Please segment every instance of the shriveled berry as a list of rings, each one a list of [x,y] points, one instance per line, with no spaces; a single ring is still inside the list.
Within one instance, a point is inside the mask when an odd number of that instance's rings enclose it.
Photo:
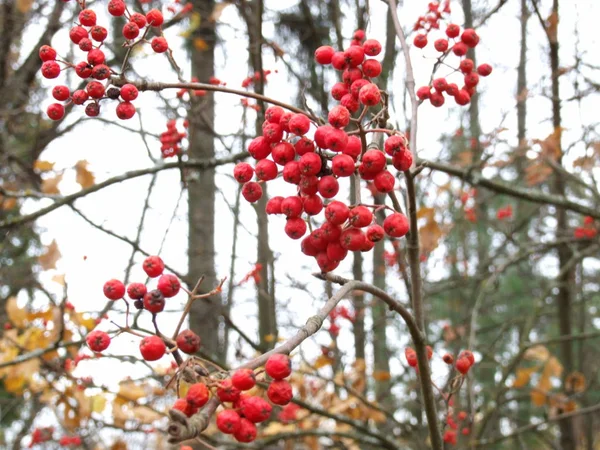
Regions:
[[[103,291],[105,296],[109,299],[114,301],[122,298],[125,294],[125,285],[120,281],[115,279],[111,279],[104,284]]]
[[[190,404],[195,407],[200,408],[205,405],[208,401],[209,397],[209,391],[207,387],[204,383],[195,383],[190,386],[187,392],[186,397],[186,401]]]
[[[90,117],[95,117],[99,115],[100,111],[100,106],[98,103],[94,102],[95,103],[90,103],[86,106],[85,110],[85,114]]]
[[[287,381],[283,380],[277,380],[272,382],[271,383],[267,391],[267,396],[271,402],[277,405],[284,405],[288,404],[291,400],[293,396],[292,387]]]
[[[133,282],[135,283],[130,283],[128,287],[127,288],[127,293],[129,297],[130,298],[135,300],[136,299],[140,299],[144,297],[144,296],[147,292],[147,288],[145,284],[137,282]]]
[[[165,306],[165,297],[159,289],[155,289],[148,292],[143,296],[143,300],[144,308],[150,312],[156,314],[163,311]]]
[[[445,363],[449,365],[453,364],[454,360],[454,358],[451,354],[447,353],[443,355],[443,358],[442,358]]]
[[[95,330],[91,332],[86,336],[86,342],[90,349],[95,352],[101,352],[105,350],[109,347],[111,341],[110,336],[106,333],[99,330]]]
[[[181,285],[179,279],[175,275],[169,274],[161,275],[158,281],[157,287],[163,294],[167,298],[173,297],[179,292]]]
[[[241,391],[245,391],[253,388],[256,384],[256,380],[254,372],[252,369],[243,368],[238,370],[234,372],[231,378],[233,386]]]
[[[140,343],[140,351],[143,358],[147,361],[155,361],[161,358],[165,354],[166,350],[166,346],[160,337],[154,335],[150,336],[144,337]]]
[[[111,76],[111,72],[109,67],[104,64],[100,64],[93,67],[91,74],[92,77],[97,80],[104,80],[110,77]]]
[[[269,357],[266,363],[265,368],[266,373],[272,378],[276,380],[284,379],[290,375],[292,370],[291,367],[291,360],[287,355],[283,354],[274,354]]]
[[[187,354],[193,354],[197,352],[200,348],[201,344],[201,339],[197,334],[190,330],[184,330],[179,333],[176,338],[176,342],[179,349],[183,352]]]

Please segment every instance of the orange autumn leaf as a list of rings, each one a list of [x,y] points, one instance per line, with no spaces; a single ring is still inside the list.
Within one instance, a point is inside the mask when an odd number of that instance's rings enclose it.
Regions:
[[[56,268],[56,263],[62,256],[55,239],[53,240],[50,245],[46,246],[46,249],[44,253],[38,257],[38,261],[43,270],[48,270]]]
[[[89,171],[87,167],[89,163],[85,160],[81,160],[76,163],[75,167],[76,173],[76,182],[81,185],[83,189],[89,188],[95,184],[95,178],[92,172]]]

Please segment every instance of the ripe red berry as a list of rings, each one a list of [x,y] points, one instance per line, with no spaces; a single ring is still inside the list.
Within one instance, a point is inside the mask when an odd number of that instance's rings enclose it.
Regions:
[[[234,387],[242,391],[245,391],[251,389],[256,385],[256,381],[254,371],[250,369],[242,368],[244,369],[239,369],[232,374],[231,380]]]
[[[464,82],[466,87],[469,88],[474,88],[479,82],[479,76],[476,72],[472,72],[467,74],[464,76]]]
[[[52,95],[55,99],[59,101],[63,101],[67,100],[70,96],[70,92],[68,87],[63,85],[59,85],[54,87],[52,91]]]
[[[106,38],[108,34],[108,33],[107,29],[101,26],[95,25],[90,31],[91,38],[98,42],[103,42]]]
[[[431,95],[431,88],[428,86],[423,86],[418,89],[416,93],[417,97],[421,100],[429,99]]]
[[[219,385],[216,392],[218,397],[221,402],[237,402],[240,397],[241,393],[239,389],[235,388],[232,384],[232,379],[224,379]]]
[[[376,78],[381,74],[382,70],[382,64],[378,61],[373,59],[369,59],[362,63],[362,70],[365,76],[371,78]]]
[[[351,46],[344,51],[344,57],[346,61],[348,66],[353,68],[359,66],[363,62],[365,54],[364,49],[360,46]]]
[[[123,85],[120,90],[120,94],[121,98],[125,101],[131,101],[135,100],[138,96],[138,89],[132,84],[127,84]]]
[[[111,341],[110,337],[107,333],[98,330],[94,330],[86,336],[86,340],[87,344],[92,351],[97,352],[101,352],[107,349]]]
[[[450,444],[456,445],[457,443],[457,435],[455,430],[451,429],[447,429],[444,433],[443,437],[443,441]]]
[[[142,267],[144,271],[148,276],[148,277],[153,278],[157,277],[163,273],[165,266],[163,260],[158,256],[149,256],[143,261]]]
[[[99,99],[103,97],[105,92],[105,88],[103,84],[97,81],[92,81],[87,84],[86,89],[86,90],[90,97],[95,99]]]
[[[472,366],[475,362],[475,359],[473,354],[472,352],[468,350],[464,350],[459,354],[459,358],[467,358],[467,359],[470,363]]]
[[[282,125],[268,122],[264,122],[262,127],[263,131],[263,136],[268,143],[272,144],[280,142],[283,136],[284,131]]]
[[[88,62],[92,65],[96,65],[103,64],[105,61],[105,55],[103,51],[99,49],[93,49],[88,52],[87,58]]]
[[[383,239],[385,234],[385,230],[378,224],[371,224],[366,231],[366,239],[372,242],[377,242]]]
[[[93,44],[91,40],[87,38],[85,38],[80,40],[78,45],[79,47],[82,51],[87,52],[91,51],[93,48]]]
[[[281,210],[284,215],[289,218],[295,217],[299,217],[302,213],[303,209],[303,204],[301,198],[297,196],[289,196],[282,201],[281,206]]]
[[[239,442],[248,443],[253,441],[256,439],[257,431],[256,425],[247,419],[242,417],[240,421],[240,426],[238,430],[234,432],[234,438]]]
[[[416,47],[421,49],[425,47],[426,46],[428,42],[427,35],[423,34],[417,34],[414,39],[413,43]]]
[[[477,67],[477,73],[481,76],[485,77],[491,74],[492,72],[492,66],[488,64],[482,64]]]
[[[409,170],[411,166],[413,161],[412,154],[410,151],[405,151],[403,152],[399,152],[393,155],[392,159],[392,163],[395,168],[400,171],[405,171]]]
[[[434,48],[439,52],[445,52],[448,48],[449,44],[447,39],[440,38],[442,39],[437,39],[434,43]]]
[[[348,67],[348,63],[345,56],[344,52],[338,51],[333,54],[333,55],[331,59],[331,63],[334,68],[335,69],[340,71],[343,70]]]
[[[339,201],[332,201],[325,209],[325,216],[327,221],[333,224],[337,225],[341,225],[345,223],[349,216],[350,211],[347,205]]]
[[[82,105],[86,101],[88,100],[89,96],[86,91],[82,90],[77,90],[73,93],[72,98],[72,100],[74,104],[78,105]]]
[[[386,233],[391,237],[395,237],[397,238],[405,236],[409,230],[409,224],[408,220],[404,214],[400,213],[394,213],[388,216],[387,216],[383,223],[383,227]]]
[[[348,136],[345,131],[335,128],[331,128],[325,136],[325,148],[330,149],[333,151],[338,152],[342,151],[346,147],[348,140]]]
[[[134,22],[131,21],[126,23],[123,27],[122,32],[123,37],[128,40],[132,40],[139,36],[140,30],[139,26]]]
[[[272,381],[267,391],[267,395],[270,401],[275,404],[282,406],[288,404],[291,400],[293,396],[292,387],[287,381],[283,380]]]
[[[351,176],[354,172],[355,168],[354,161],[351,157],[345,154],[341,154],[335,156],[332,160],[332,168],[333,174],[339,177],[344,177]]]
[[[461,41],[465,43],[468,47],[473,48],[477,45],[479,41],[479,37],[475,31],[474,29],[465,29],[462,34],[461,37]]]
[[[310,120],[306,115],[297,113],[292,115],[288,123],[288,125],[290,132],[295,134],[299,136],[303,136],[309,131],[310,125]]]
[[[151,42],[151,46],[153,50],[157,53],[163,53],[167,51],[168,49],[168,44],[165,38],[163,37],[154,37]]]
[[[314,152],[315,148],[313,141],[305,137],[303,137],[294,144],[294,147],[295,151],[298,156],[301,156],[307,153],[311,153]]]
[[[161,358],[165,354],[166,350],[166,346],[160,337],[153,335],[143,338],[139,346],[141,354],[144,360],[149,361],[155,361]]]
[[[455,97],[458,94],[459,90],[457,84],[453,83],[449,83],[446,88],[446,93],[451,96]]]
[[[181,285],[179,279],[175,275],[169,274],[161,275],[158,281],[157,287],[163,294],[167,298],[173,297],[179,292]]]
[[[65,113],[65,110],[63,105],[58,103],[54,103],[50,105],[49,105],[47,109],[47,113],[48,117],[52,120],[60,120],[64,117]]]
[[[124,3],[123,0],[110,0],[108,6],[108,10],[111,15],[116,17],[121,16],[125,13],[126,8]]]
[[[405,356],[408,364],[412,367],[417,367],[417,355],[414,349],[407,347],[405,350]]]
[[[43,63],[41,67],[41,72],[44,77],[48,79],[53,79],[58,77],[61,71],[60,67],[58,63],[52,60]]]
[[[200,348],[201,344],[201,339],[197,334],[190,330],[184,330],[179,333],[176,339],[177,347],[183,352],[187,354],[193,354],[197,352]]]
[[[256,423],[262,422],[268,419],[272,411],[272,407],[267,401],[260,397],[250,396],[241,400],[240,409],[240,413],[251,422]]]
[[[277,196],[270,198],[266,205],[265,210],[266,214],[282,214],[282,203],[284,199],[284,198],[280,196]]]
[[[137,12],[130,15],[130,21],[136,23],[136,24],[140,29],[145,27],[147,23],[146,17],[142,14]]]
[[[321,177],[318,183],[318,191],[320,195],[324,198],[329,199],[334,197],[338,193],[339,189],[339,184],[336,178],[330,175],[325,176]]]
[[[291,161],[286,163],[283,170],[283,179],[288,183],[298,185],[302,178],[298,162],[296,161]]]
[[[248,182],[243,185],[242,190],[242,194],[248,202],[253,203],[259,200],[262,196],[263,190],[259,183],[255,182]]]
[[[280,165],[284,166],[289,162],[294,160],[296,153],[293,145],[288,142],[280,142],[272,148],[271,154],[274,162]]]
[[[111,300],[117,300],[122,298],[125,294],[125,285],[120,281],[115,279],[111,279],[104,284],[103,291],[105,296]]]
[[[154,314],[156,314],[163,311],[165,306],[165,297],[161,291],[157,289],[147,292],[143,297],[143,304],[145,309]]]
[[[363,78],[363,72],[358,68],[349,68],[345,69],[342,75],[342,80],[346,85],[350,85],[354,82]]]
[[[204,383],[195,383],[190,386],[186,395],[186,401],[191,405],[197,408],[201,408],[203,406],[208,402],[209,396],[209,391],[207,387]]]
[[[468,49],[467,45],[462,42],[458,42],[453,46],[452,50],[455,55],[460,57],[466,55]]]
[[[118,118],[122,120],[126,120],[130,119],[134,116],[136,111],[134,105],[129,102],[125,101],[119,103],[116,108],[116,113]]]
[[[369,83],[361,88],[359,92],[359,99],[362,104],[366,106],[373,106],[379,103],[381,99],[381,95],[379,89],[377,85],[373,83]]]
[[[406,142],[404,137],[399,135],[393,135],[386,139],[384,146],[385,153],[393,157],[395,153],[404,151],[406,148]]]
[[[393,191],[395,183],[395,178],[388,170],[383,170],[377,174],[374,179],[374,185],[377,190],[382,193],[387,193]]]
[[[263,159],[267,157],[271,154],[271,146],[268,140],[264,136],[260,136],[255,138],[251,141],[249,145],[248,150],[251,156],[257,160]]]
[[[135,282],[134,283],[130,283],[128,287],[127,288],[127,293],[130,298],[135,300],[138,299],[142,299],[147,292],[147,288],[144,283]]]
[[[328,120],[330,124],[334,127],[338,128],[342,128],[346,127],[349,123],[350,119],[350,113],[346,107],[340,105],[333,107],[330,111],[328,115]]]
[[[322,65],[326,65],[331,64],[333,56],[335,52],[334,48],[330,46],[322,46],[317,48],[314,55],[316,62]]]
[[[176,400],[172,407],[172,409],[178,410],[185,414],[188,418],[195,414],[198,410],[198,408],[196,408],[189,404],[184,398],[181,398]]]
[[[109,67],[103,64],[101,64],[94,67],[93,67],[91,75],[94,79],[101,80],[107,79],[111,76],[111,72]]]
[[[220,431],[226,434],[233,434],[239,431],[241,424],[241,418],[239,414],[233,410],[230,409],[219,412],[216,417],[216,425]]]
[[[443,355],[443,360],[446,364],[450,365],[453,364],[454,360],[454,358],[451,354],[447,353]]]
[[[76,44],[78,44],[82,39],[87,38],[88,38],[88,33],[86,29],[80,26],[73,26],[69,32],[69,36],[72,42]]]
[[[286,224],[284,230],[287,235],[293,239],[300,239],[306,233],[307,227],[306,222],[302,218],[298,217],[287,218]]]
[[[373,174],[377,174],[385,168],[386,162],[385,154],[381,150],[377,149],[371,149],[367,150],[363,156],[362,163],[366,172]]]
[[[39,50],[39,56],[43,63],[44,62],[49,61],[53,61],[56,59],[57,53],[53,48],[48,45],[42,45]]]
[[[468,416],[467,412],[465,411],[461,411],[458,413],[458,417],[459,421],[464,421]]]
[[[375,39],[369,39],[364,42],[363,47],[365,54],[369,56],[377,56],[381,51],[382,47],[379,41]]]
[[[279,380],[288,377],[291,373],[291,360],[287,355],[283,354],[272,354],[268,359],[265,366],[265,370],[268,375],[275,380]]]
[[[82,61],[77,64],[75,68],[75,71],[78,76],[83,79],[89,78],[92,74],[92,66],[86,61]]]
[[[363,247],[365,245],[366,237],[365,233],[361,230],[357,228],[350,228],[343,231],[340,238],[340,242],[342,247],[350,251],[360,251]]]
[[[470,95],[465,89],[460,89],[456,95],[455,96],[455,100],[457,104],[462,106],[467,105],[470,101],[471,96]]]
[[[373,219],[373,215],[371,210],[364,206],[360,205],[351,209],[350,211],[348,220],[351,225],[358,228],[366,227],[371,223]]]
[[[151,9],[146,15],[146,18],[148,25],[155,27],[159,27],[163,24],[164,20],[164,18],[162,14],[159,10],[155,9]]]
[[[455,24],[449,24],[446,29],[446,35],[450,38],[455,38],[459,36],[460,32],[460,26]]]
[[[274,179],[277,177],[278,171],[277,165],[272,161],[267,159],[265,159],[258,161],[255,168],[255,172],[258,179],[265,181],[269,181]]]
[[[468,358],[464,357],[459,357],[459,358],[456,363],[456,368],[461,374],[465,375],[469,370],[472,364],[470,362]]]
[[[250,164],[243,162],[237,164],[234,168],[233,175],[236,180],[240,183],[245,183],[251,180],[254,174],[254,170]]]
[[[429,99],[431,104],[435,107],[441,107],[446,102],[442,93],[436,91],[431,94],[430,99]]]
[[[349,89],[347,85],[343,82],[339,82],[334,84],[331,90],[331,96],[336,100],[341,100],[343,96],[344,96],[349,93]]]
[[[316,175],[320,172],[322,165],[321,157],[315,153],[307,153],[302,156],[298,162],[301,173],[306,176]]]

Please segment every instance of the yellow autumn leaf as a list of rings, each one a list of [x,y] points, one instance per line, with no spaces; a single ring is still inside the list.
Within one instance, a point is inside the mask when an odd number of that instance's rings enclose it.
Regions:
[[[16,297],[10,297],[6,302],[5,308],[8,316],[11,322],[15,327],[20,328],[24,328],[27,323],[27,312],[23,309],[19,308]]]
[[[545,361],[549,358],[550,354],[549,350],[545,347],[540,345],[535,346],[531,347],[525,351],[524,356],[525,360],[530,360]]]
[[[4,389],[9,393],[15,394],[17,395],[23,393],[25,385],[27,381],[23,374],[16,374],[13,376],[9,376],[5,378],[3,382],[4,384]]]
[[[49,245],[45,247],[45,252],[38,257],[38,261],[43,270],[48,270],[56,268],[56,263],[60,258],[62,256],[59,250],[55,239]]]
[[[16,0],[16,5],[17,9],[20,13],[25,14],[30,11],[33,4],[33,0]]]
[[[83,189],[89,188],[95,184],[95,178],[92,172],[89,171],[87,167],[89,163],[85,160],[81,160],[76,163],[75,167],[76,173],[76,182],[81,185]]]
[[[33,169],[40,172],[46,172],[52,170],[55,164],[51,162],[42,160],[36,160],[33,165]]]
[[[165,417],[146,406],[137,406],[132,408],[132,412],[134,419],[143,424],[151,424],[156,421],[161,419]]]
[[[73,313],[73,311],[70,315],[71,319],[78,325],[83,326],[88,332],[94,329],[96,325],[96,320],[87,313]]]
[[[516,370],[516,377],[511,387],[517,388],[521,388],[528,384],[531,378],[531,376],[539,370],[539,366],[534,366],[526,368],[520,368]]]
[[[417,219],[424,218],[428,221],[434,220],[434,216],[435,212],[434,208],[422,207],[417,212]]]
[[[61,181],[64,175],[60,174],[56,176],[51,178],[46,178],[42,180],[41,191],[46,194],[59,194],[60,192],[58,186]]]
[[[274,341],[275,339],[275,335],[273,334],[269,334],[264,336],[264,341],[270,343]]]
[[[313,364],[313,368],[317,369],[331,365],[334,361],[333,359],[325,355],[320,355],[315,361]]]
[[[539,406],[540,407],[545,405],[546,401],[546,394],[543,392],[535,389],[531,391],[531,401],[535,406]]]
[[[119,399],[127,401],[136,401],[146,396],[146,390],[140,385],[130,380],[126,380],[119,383],[119,390],[117,400]]]
[[[556,357],[552,356],[547,361],[545,367],[545,372],[547,369],[549,376],[554,377],[560,377],[563,371],[563,367]]]
[[[209,49],[209,45],[208,44],[204,39],[200,38],[196,38],[193,40],[193,44],[194,48],[200,51],[205,51]]]
[[[65,274],[55,274],[51,279],[51,281],[55,282],[60,285],[63,286],[67,285],[66,284],[65,279]]]

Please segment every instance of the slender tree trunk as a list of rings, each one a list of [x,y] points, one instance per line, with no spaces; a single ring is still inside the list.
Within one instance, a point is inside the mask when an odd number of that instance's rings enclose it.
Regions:
[[[257,256],[257,263],[261,265],[260,278],[257,284],[257,294],[259,329],[259,341],[262,348],[269,349],[276,345],[278,332],[276,318],[275,291],[274,275],[269,269],[273,267],[273,255],[269,245],[268,220],[265,210],[268,197],[266,184],[262,184],[263,196],[256,204],[255,209],[257,215],[258,231]],[[242,7],[242,13],[247,25],[249,40],[249,50],[251,66],[255,73],[263,74],[262,50],[263,0],[255,0]],[[257,113],[255,131],[257,135],[261,135],[265,109],[267,107],[264,103],[259,102],[260,109]],[[257,93],[264,94],[264,81],[261,75],[254,85]]]
[[[217,283],[215,269],[215,170],[205,170],[196,178],[188,179],[189,214],[188,259],[189,268],[188,283],[193,286],[200,277],[204,275],[203,290],[211,290]],[[191,108],[189,116],[189,156],[194,159],[205,159],[214,157],[215,153],[213,131],[215,122],[214,111],[214,97],[212,92],[203,97],[192,97]],[[227,352],[220,344],[220,316],[221,300],[220,296],[214,296],[207,302],[195,302],[190,313],[190,327],[201,337],[204,350],[224,361]],[[216,39],[214,23],[204,19],[199,28],[193,32],[192,39],[202,39],[207,45],[203,50],[191,49],[192,75],[205,83],[214,73],[214,50]],[[214,7],[214,0],[193,0],[194,9],[204,18],[209,17]]]

